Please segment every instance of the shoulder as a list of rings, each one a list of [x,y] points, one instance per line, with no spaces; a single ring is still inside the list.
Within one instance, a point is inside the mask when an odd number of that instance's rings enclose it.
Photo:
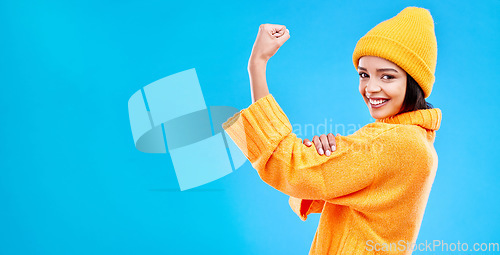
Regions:
[[[437,167],[437,155],[433,146],[427,139],[425,135],[427,133],[422,128],[416,125],[393,124],[394,127],[379,135],[373,142],[374,153],[379,167],[379,177],[385,176],[391,178],[397,176],[406,178],[414,181],[419,180],[424,181],[434,173]]]
[[[352,134],[356,136],[361,136],[368,137],[374,139],[383,134],[389,132],[397,126],[385,123],[377,122],[373,122],[368,124],[367,124]]]
[[[389,154],[392,152],[396,154],[401,154],[402,151],[409,151],[416,153],[422,150],[427,150],[427,144],[425,136],[425,132],[423,132],[421,127],[415,125],[395,124],[391,124],[379,122],[373,122],[364,126],[348,137],[357,140],[361,140],[370,145],[370,147],[375,148],[374,152]]]
[[[392,142],[405,143],[409,141],[420,137],[420,127],[414,125],[392,124],[385,123],[379,122],[374,122],[366,125],[354,133],[356,135],[370,137],[372,141],[381,141]]]
[[[382,140],[391,140],[402,143],[408,142],[412,140],[422,140],[423,129],[416,125],[395,124],[391,124],[379,122],[374,122],[364,126],[358,131],[366,135],[372,136],[373,139]]]
[[[426,132],[420,127],[416,125],[394,124],[385,124],[391,126],[383,130],[385,131],[379,133],[373,140],[373,144],[376,151],[381,155],[385,155],[384,158],[391,159],[395,159],[412,162],[419,161],[427,161],[433,158],[433,154],[432,150],[426,138]]]

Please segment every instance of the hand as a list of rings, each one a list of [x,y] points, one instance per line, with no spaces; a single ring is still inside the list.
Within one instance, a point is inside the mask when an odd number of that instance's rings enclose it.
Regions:
[[[290,37],[289,31],[284,25],[270,24],[261,24],[259,29],[255,43],[254,43],[251,55],[251,60],[262,61],[267,62],[278,50]]]
[[[327,134],[329,135],[322,134],[321,136],[314,136],[313,138],[313,142],[319,154],[322,155],[330,156],[332,152],[336,150],[336,143],[335,136],[331,133]],[[304,139],[303,144],[304,144],[309,147],[313,144],[307,139]],[[337,132],[337,136],[340,136],[339,132],[338,134]]]

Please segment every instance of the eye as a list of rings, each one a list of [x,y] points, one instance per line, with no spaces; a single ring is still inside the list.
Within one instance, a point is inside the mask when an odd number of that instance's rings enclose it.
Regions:
[[[360,78],[364,78],[368,76],[363,76],[363,74],[368,75],[364,72],[360,72],[362,73],[359,73]]]
[[[382,76],[385,77],[389,77],[386,79],[393,79],[394,77],[395,76],[387,75]]]

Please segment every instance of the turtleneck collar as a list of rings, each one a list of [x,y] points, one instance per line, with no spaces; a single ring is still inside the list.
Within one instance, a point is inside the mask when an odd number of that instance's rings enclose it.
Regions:
[[[376,119],[376,122],[380,122],[394,124],[411,124],[420,126],[426,129],[433,130],[438,130],[440,126],[442,115],[440,108],[434,108],[432,109],[426,109],[413,111],[402,113],[389,117],[382,119]]]

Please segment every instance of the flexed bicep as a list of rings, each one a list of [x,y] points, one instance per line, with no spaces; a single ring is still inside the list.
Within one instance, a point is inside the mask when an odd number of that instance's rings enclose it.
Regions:
[[[227,121],[223,126],[233,140],[248,158],[263,181],[278,190],[288,195],[300,198],[326,200],[358,191],[371,183],[374,176],[373,158],[371,144],[371,136],[358,132],[349,136],[339,136],[335,138],[336,150],[328,157],[319,155],[314,147],[309,147],[303,144],[301,139],[292,132],[292,127],[287,117],[274,99],[271,94],[256,102]]]

